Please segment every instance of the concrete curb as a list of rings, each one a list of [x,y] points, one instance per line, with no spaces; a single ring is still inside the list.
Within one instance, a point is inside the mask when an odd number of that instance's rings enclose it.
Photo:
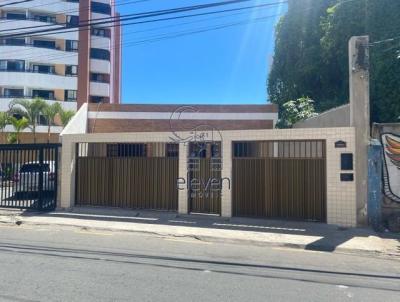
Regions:
[[[310,251],[327,252],[332,252],[348,254],[354,254],[372,257],[389,258],[392,260],[400,260],[400,254],[393,253],[388,251],[371,250],[342,247],[337,247],[328,245],[316,244],[305,244],[280,241],[281,242],[273,241],[236,238],[232,238],[221,236],[198,235],[194,232],[191,234],[182,234],[165,231],[155,231],[131,228],[127,229],[125,228],[90,226],[86,226],[72,222],[66,223],[48,222],[34,222],[24,219],[24,217],[10,215],[8,220],[4,219],[4,216],[0,218],[0,224],[12,226],[26,225],[35,226],[56,226],[62,228],[75,228],[93,231],[111,231],[124,232],[174,238],[190,238],[207,242],[213,242],[234,244],[277,247],[285,248],[298,249]]]

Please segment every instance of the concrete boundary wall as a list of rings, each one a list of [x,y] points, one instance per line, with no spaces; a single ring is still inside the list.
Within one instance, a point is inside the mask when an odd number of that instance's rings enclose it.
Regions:
[[[297,123],[292,127],[297,128],[321,128],[344,127],[350,127],[350,104],[346,104],[341,106],[340,106],[321,113],[318,115]]]
[[[232,178],[232,141],[292,140],[326,140],[327,186],[327,223],[345,226],[357,226],[356,195],[356,171],[342,171],[354,174],[354,181],[340,181],[341,166],[340,161],[342,153],[353,153],[355,162],[357,154],[355,154],[355,129],[351,127],[339,127],[341,128],[292,129],[251,130],[235,131],[221,131],[222,143],[222,177]],[[62,136],[63,149],[62,153],[61,208],[70,208],[74,206],[75,200],[75,156],[77,143],[129,143],[140,142],[144,143],[157,142],[171,142],[171,132],[152,132],[150,133],[120,133],[66,134]],[[232,217],[232,201],[231,190],[225,185],[222,189],[221,208],[223,217]],[[179,177],[186,177],[187,171],[187,157],[188,149],[187,144],[181,143],[179,149]],[[178,212],[184,214],[188,213],[188,193],[185,189],[179,191]],[[346,146],[341,148],[335,148],[335,142],[342,141],[346,142]],[[178,134],[185,138],[191,133],[183,132]]]
[[[71,120],[63,130],[60,135],[61,136],[69,134],[79,134],[86,133],[87,131],[88,110],[88,106],[85,102],[73,117]]]

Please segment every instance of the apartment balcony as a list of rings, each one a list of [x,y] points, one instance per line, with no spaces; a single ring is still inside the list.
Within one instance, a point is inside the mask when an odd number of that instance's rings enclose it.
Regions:
[[[38,31],[42,29],[38,26],[46,26],[45,29],[46,30],[56,29],[63,30],[69,29],[65,25],[61,25],[57,24],[51,25],[53,23],[42,22],[30,19],[16,20],[11,21],[7,19],[0,19],[0,29],[6,31],[11,31],[12,34],[25,33],[28,31],[27,29],[15,30],[17,28],[33,27],[38,27]],[[57,33],[58,32],[50,33],[46,33],[46,37],[53,39],[76,40],[78,40],[78,32],[73,30],[69,32]]]
[[[58,14],[61,12],[66,12],[70,15],[79,15],[79,2],[75,2],[47,0],[35,0],[35,6],[40,7],[40,9],[52,14]],[[1,2],[2,6],[4,4],[9,9],[28,9],[28,10],[32,8],[32,4],[30,1],[23,3],[15,3],[19,1],[11,0],[2,0]]]
[[[57,89],[72,90],[77,90],[77,77],[63,76],[52,73],[41,73],[28,71],[0,70],[0,86],[7,86],[11,87],[18,83],[18,86],[34,87],[38,89],[44,89],[53,90]]]
[[[91,36],[91,47],[94,48],[109,50],[111,49],[111,39],[107,37]]]
[[[27,44],[15,46],[7,45],[0,43],[0,60],[16,60],[33,61],[39,63],[46,63],[72,65],[78,65],[78,52],[71,52],[63,51],[55,49],[39,47],[35,47],[31,44]]]
[[[91,81],[90,84],[90,95],[95,96],[100,96],[109,97],[110,95],[110,84],[101,82],[95,82]]]
[[[90,71],[95,73],[99,73],[110,74],[111,70],[111,66],[110,61],[104,60],[94,59],[90,59]]]
[[[0,95],[0,112],[8,111],[9,109],[9,105],[13,100],[18,99],[32,99],[32,96],[20,96],[16,97],[4,96]],[[56,102],[60,103],[63,109],[68,110],[77,111],[77,102],[61,102],[53,100],[45,100],[47,99],[43,100],[50,105]]]

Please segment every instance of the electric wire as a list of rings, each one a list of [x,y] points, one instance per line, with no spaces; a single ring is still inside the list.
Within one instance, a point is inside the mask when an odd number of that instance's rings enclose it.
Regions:
[[[33,26],[22,28],[12,29],[16,30],[45,27],[53,27],[52,29],[37,30],[29,32],[24,32],[7,35],[2,35],[4,39],[4,37],[9,37],[30,36],[36,34],[46,35],[48,33],[65,33],[75,31],[79,31],[80,27],[85,30],[94,25],[105,25],[109,27],[116,23],[120,23],[133,20],[145,18],[154,17],[165,15],[204,9],[234,4],[242,2],[248,2],[254,0],[229,0],[231,1],[217,2],[200,5],[190,6],[164,10],[152,11],[141,13],[129,14],[112,17],[102,18],[95,19],[98,20],[103,20],[101,21],[92,22],[88,21],[85,21],[78,25],[72,26],[67,29],[54,28],[55,25],[51,25]],[[277,2],[264,4],[264,6],[270,6],[279,5],[287,3],[287,1],[281,1]],[[9,30],[3,30],[4,32]]]

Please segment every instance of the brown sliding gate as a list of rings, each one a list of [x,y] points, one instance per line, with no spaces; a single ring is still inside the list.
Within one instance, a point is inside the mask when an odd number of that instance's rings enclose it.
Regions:
[[[233,203],[233,216],[269,217],[318,221],[326,221],[326,166],[325,141],[265,141],[267,142],[234,142],[234,147],[232,191]]]
[[[77,157],[76,190],[76,205],[82,205],[116,207],[124,208],[169,210],[176,211],[178,206],[178,192],[176,186],[178,175],[178,164],[177,147],[170,144],[162,144],[158,146],[149,144],[79,144]]]

